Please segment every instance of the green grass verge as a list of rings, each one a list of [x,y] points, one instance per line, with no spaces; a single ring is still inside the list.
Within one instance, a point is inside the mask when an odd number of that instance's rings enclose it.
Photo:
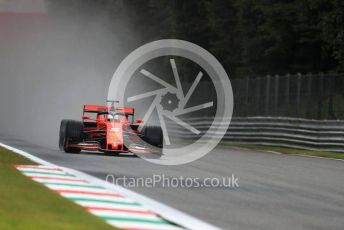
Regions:
[[[287,154],[305,155],[322,157],[338,159],[344,159],[344,153],[335,152],[323,151],[306,150],[283,147],[271,146],[264,145],[250,144],[241,144],[227,143],[223,143],[223,145],[234,147],[238,147],[255,150],[266,151],[272,151]]]
[[[111,230],[115,229],[99,218],[90,214],[81,207],[53,192],[44,186],[29,179],[23,175],[11,165],[16,164],[26,164],[35,165],[31,161],[3,148],[0,148],[0,229],[32,230],[43,229],[69,229],[73,230],[80,229],[84,230],[93,229]]]

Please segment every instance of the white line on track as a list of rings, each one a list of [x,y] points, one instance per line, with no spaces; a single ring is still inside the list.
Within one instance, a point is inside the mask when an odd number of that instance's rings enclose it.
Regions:
[[[62,192],[61,195],[68,198],[87,198],[103,200],[123,201],[133,201],[129,199],[124,197],[116,197],[116,198],[111,196],[101,195],[102,196],[97,195],[81,194],[74,194]]]
[[[160,219],[157,215],[151,214],[132,213],[124,212],[115,211],[99,210],[88,210],[92,213],[98,216],[112,216],[121,217],[138,218],[144,218],[149,219],[158,220]]]
[[[137,227],[134,228],[138,230],[140,229],[147,230],[147,229],[154,230],[172,230],[183,229],[181,228],[168,225],[162,225],[162,224],[157,226],[156,224],[144,223],[139,223],[138,222]],[[122,228],[131,227],[132,225],[132,223],[128,221],[129,222],[119,221],[106,221],[110,224],[114,226]],[[204,229],[198,229],[201,230],[206,230]]]

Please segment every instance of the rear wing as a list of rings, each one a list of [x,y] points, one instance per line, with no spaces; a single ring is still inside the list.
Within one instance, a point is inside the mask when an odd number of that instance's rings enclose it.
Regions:
[[[130,107],[117,107],[116,109],[116,113],[128,114],[129,115],[134,115],[134,108]]]
[[[84,105],[83,111],[86,112],[96,113],[103,112],[108,112],[108,108],[107,106],[91,105]]]
[[[84,105],[83,111],[85,112],[96,113],[105,113],[110,111],[110,108],[106,106],[94,105]],[[134,115],[134,108],[130,107],[116,107],[115,112],[118,113],[132,115]]]

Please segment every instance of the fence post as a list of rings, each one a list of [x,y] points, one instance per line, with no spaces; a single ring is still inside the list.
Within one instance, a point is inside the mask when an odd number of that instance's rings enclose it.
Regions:
[[[278,115],[278,102],[279,86],[279,75],[275,75],[274,88],[274,114],[275,116]]]
[[[259,77],[255,78],[256,86],[255,104],[256,108],[255,106],[255,111],[256,111],[254,115],[254,116],[261,115],[261,103],[260,99],[261,93],[260,94],[261,89],[260,91],[261,86],[260,81],[261,83],[261,78],[257,78]],[[259,111],[258,113],[257,115],[257,111]]]
[[[299,117],[300,117],[300,102],[301,86],[301,77],[302,77],[300,73],[298,73],[297,76],[297,85],[296,100],[296,116]]]
[[[267,75],[266,78],[266,85],[265,100],[265,115],[268,116],[269,111],[269,107],[270,91],[270,75]]]
[[[312,80],[313,76],[312,73],[307,73],[306,77],[307,81],[307,100],[306,113],[306,117],[308,118],[312,118],[311,112],[312,102]]]
[[[290,116],[290,107],[289,109],[290,105],[289,103],[290,97],[290,75],[289,72],[286,76],[285,95],[285,100],[286,110],[287,108],[286,112],[287,114],[285,115]]]
[[[335,91],[335,76],[328,76],[329,84],[329,93],[328,98],[329,96],[328,103],[328,119],[336,119],[333,107],[333,98]]]
[[[323,87],[323,73],[319,73],[318,80],[318,108],[317,115],[318,119],[322,119],[322,101],[323,97],[322,99]]]
[[[250,108],[249,101],[249,82],[250,78],[249,77],[245,77],[244,82],[245,86],[244,84],[245,89],[244,106],[246,107],[244,111],[245,111],[245,115],[248,116],[249,114],[249,106]]]

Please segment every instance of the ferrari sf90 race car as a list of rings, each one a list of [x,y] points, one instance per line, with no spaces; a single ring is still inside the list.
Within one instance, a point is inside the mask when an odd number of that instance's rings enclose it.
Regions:
[[[108,153],[116,153],[114,154],[129,152],[136,154],[152,154],[161,156],[163,145],[163,136],[162,129],[158,126],[151,126],[144,124],[142,120],[138,119],[134,120],[134,108],[130,107],[122,107],[94,105],[84,105],[83,112],[82,121],[70,120],[62,120],[60,125],[59,142],[59,148],[63,151],[69,153],[78,153],[83,150],[94,151],[98,151]],[[138,127],[144,127],[141,129]]]

